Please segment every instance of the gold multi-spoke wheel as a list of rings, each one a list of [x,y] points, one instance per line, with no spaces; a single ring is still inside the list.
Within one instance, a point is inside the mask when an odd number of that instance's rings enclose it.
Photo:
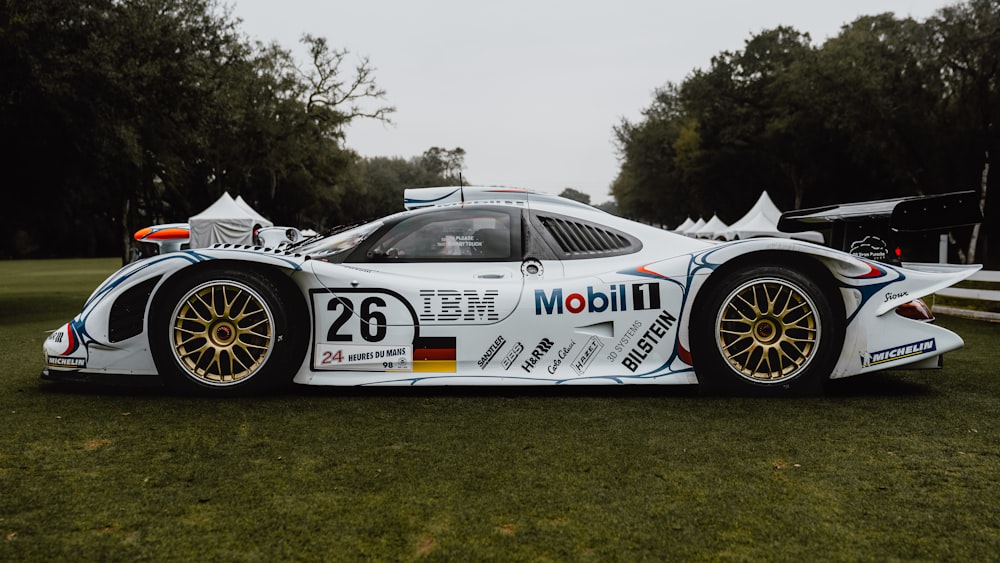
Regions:
[[[251,265],[214,264],[209,262],[165,280],[150,309],[149,328],[151,352],[158,372],[167,386],[177,392],[225,396],[259,393],[277,389],[291,382],[304,358],[308,342],[309,313],[305,301],[293,280],[279,271]]]
[[[696,299],[691,326],[691,350],[695,372],[703,392],[744,395],[811,395],[821,393],[841,357],[845,331],[843,302],[832,278],[822,264],[771,253],[779,262],[767,263],[762,254],[758,264],[720,270],[710,276]]]
[[[176,360],[189,376],[206,385],[233,385],[253,376],[265,365],[274,345],[274,317],[266,301],[258,292],[244,284],[230,280],[206,282],[193,288],[180,299],[172,315],[171,344]]]
[[[716,320],[718,348],[722,355],[739,375],[753,382],[768,383],[779,383],[794,377],[809,365],[816,353],[821,335],[821,324],[815,303],[803,289],[788,281],[775,278],[750,280],[735,289],[724,299]]]

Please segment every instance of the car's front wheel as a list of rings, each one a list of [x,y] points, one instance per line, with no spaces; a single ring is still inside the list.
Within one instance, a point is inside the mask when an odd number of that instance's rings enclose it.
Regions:
[[[289,383],[302,356],[303,337],[290,316],[293,296],[281,291],[271,279],[258,273],[236,269],[206,269],[186,275],[161,294],[154,305],[150,323],[151,349],[158,370],[170,387],[183,392],[226,395],[260,392],[273,389]]]
[[[706,392],[729,394],[804,395],[820,393],[838,359],[843,340],[843,316],[835,313],[827,294],[834,294],[833,290],[824,291],[823,280],[816,280],[802,272],[783,265],[761,265],[742,269],[728,274],[720,281],[705,289],[707,293],[696,311],[692,344],[695,368],[701,386]]]

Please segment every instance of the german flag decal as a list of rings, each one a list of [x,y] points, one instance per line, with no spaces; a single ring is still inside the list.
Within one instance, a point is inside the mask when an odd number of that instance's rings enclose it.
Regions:
[[[448,372],[453,373],[457,371],[456,364],[456,337],[418,337],[415,341],[413,347],[413,372]]]

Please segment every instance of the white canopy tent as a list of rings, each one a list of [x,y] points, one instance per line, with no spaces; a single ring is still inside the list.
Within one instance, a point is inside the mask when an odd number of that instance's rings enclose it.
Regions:
[[[717,215],[713,215],[711,219],[706,222],[702,227],[695,232],[689,233],[699,238],[714,239],[721,235],[729,228],[724,222],[719,219]]]
[[[233,199],[227,191],[213,204],[198,214],[189,218],[191,237],[190,248],[204,248],[220,243],[243,244],[253,244],[253,231],[255,227],[264,227],[273,226],[273,222],[263,217],[241,198]]]
[[[745,239],[763,236],[773,236],[778,232],[776,228],[776,223],[771,221],[763,212],[759,212],[751,217],[745,217],[742,219],[738,229],[731,227],[726,233],[728,240],[739,239]]]
[[[771,199],[767,191],[763,191],[754,206],[742,217],[736,221],[725,230],[724,235],[727,240],[733,240],[737,238],[751,238],[747,236],[739,236],[740,232],[745,232],[748,225],[752,226],[757,230],[770,224],[770,229],[765,228],[764,231],[777,231],[776,226],[781,214],[780,210],[776,206]]]
[[[693,225],[694,225],[694,221],[689,217],[687,217],[684,222],[677,226],[673,231],[679,233],[683,233]]]
[[[694,237],[696,232],[700,229],[705,225],[705,221],[703,218],[699,217],[700,218],[686,229],[682,231],[678,230],[677,232],[689,236]]]
[[[270,223],[270,221],[261,215],[245,201],[241,194],[235,198],[236,205],[237,204],[248,213],[260,221]]]
[[[786,233],[778,230],[777,225],[781,212],[772,201],[767,192],[763,191],[757,202],[745,215],[723,231],[719,231],[716,235],[727,240],[745,239],[757,237],[770,237],[793,238],[819,244],[824,244],[823,235],[817,231],[808,231],[796,233]]]

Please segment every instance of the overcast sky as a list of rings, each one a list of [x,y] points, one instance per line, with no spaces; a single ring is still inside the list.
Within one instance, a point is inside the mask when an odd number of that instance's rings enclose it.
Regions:
[[[589,194],[595,204],[608,200],[609,187],[619,169],[611,129],[623,118],[634,120],[651,103],[653,90],[669,82],[680,82],[695,68],[707,68],[713,54],[741,49],[752,34],[784,24],[809,33],[817,46],[859,16],[890,12],[922,21],[953,1],[937,0],[699,0],[637,0],[591,1],[510,0],[483,2],[468,0],[358,0],[337,2],[318,0],[227,0],[248,36],[265,42],[275,40],[303,57],[299,39],[305,33],[326,37],[332,47],[349,49],[353,57],[367,56],[376,70],[376,83],[387,91],[386,103],[397,108],[392,125],[360,121],[347,130],[347,145],[365,156],[416,156],[433,146],[467,150],[465,176],[475,184],[531,188],[557,194],[568,186]]]

